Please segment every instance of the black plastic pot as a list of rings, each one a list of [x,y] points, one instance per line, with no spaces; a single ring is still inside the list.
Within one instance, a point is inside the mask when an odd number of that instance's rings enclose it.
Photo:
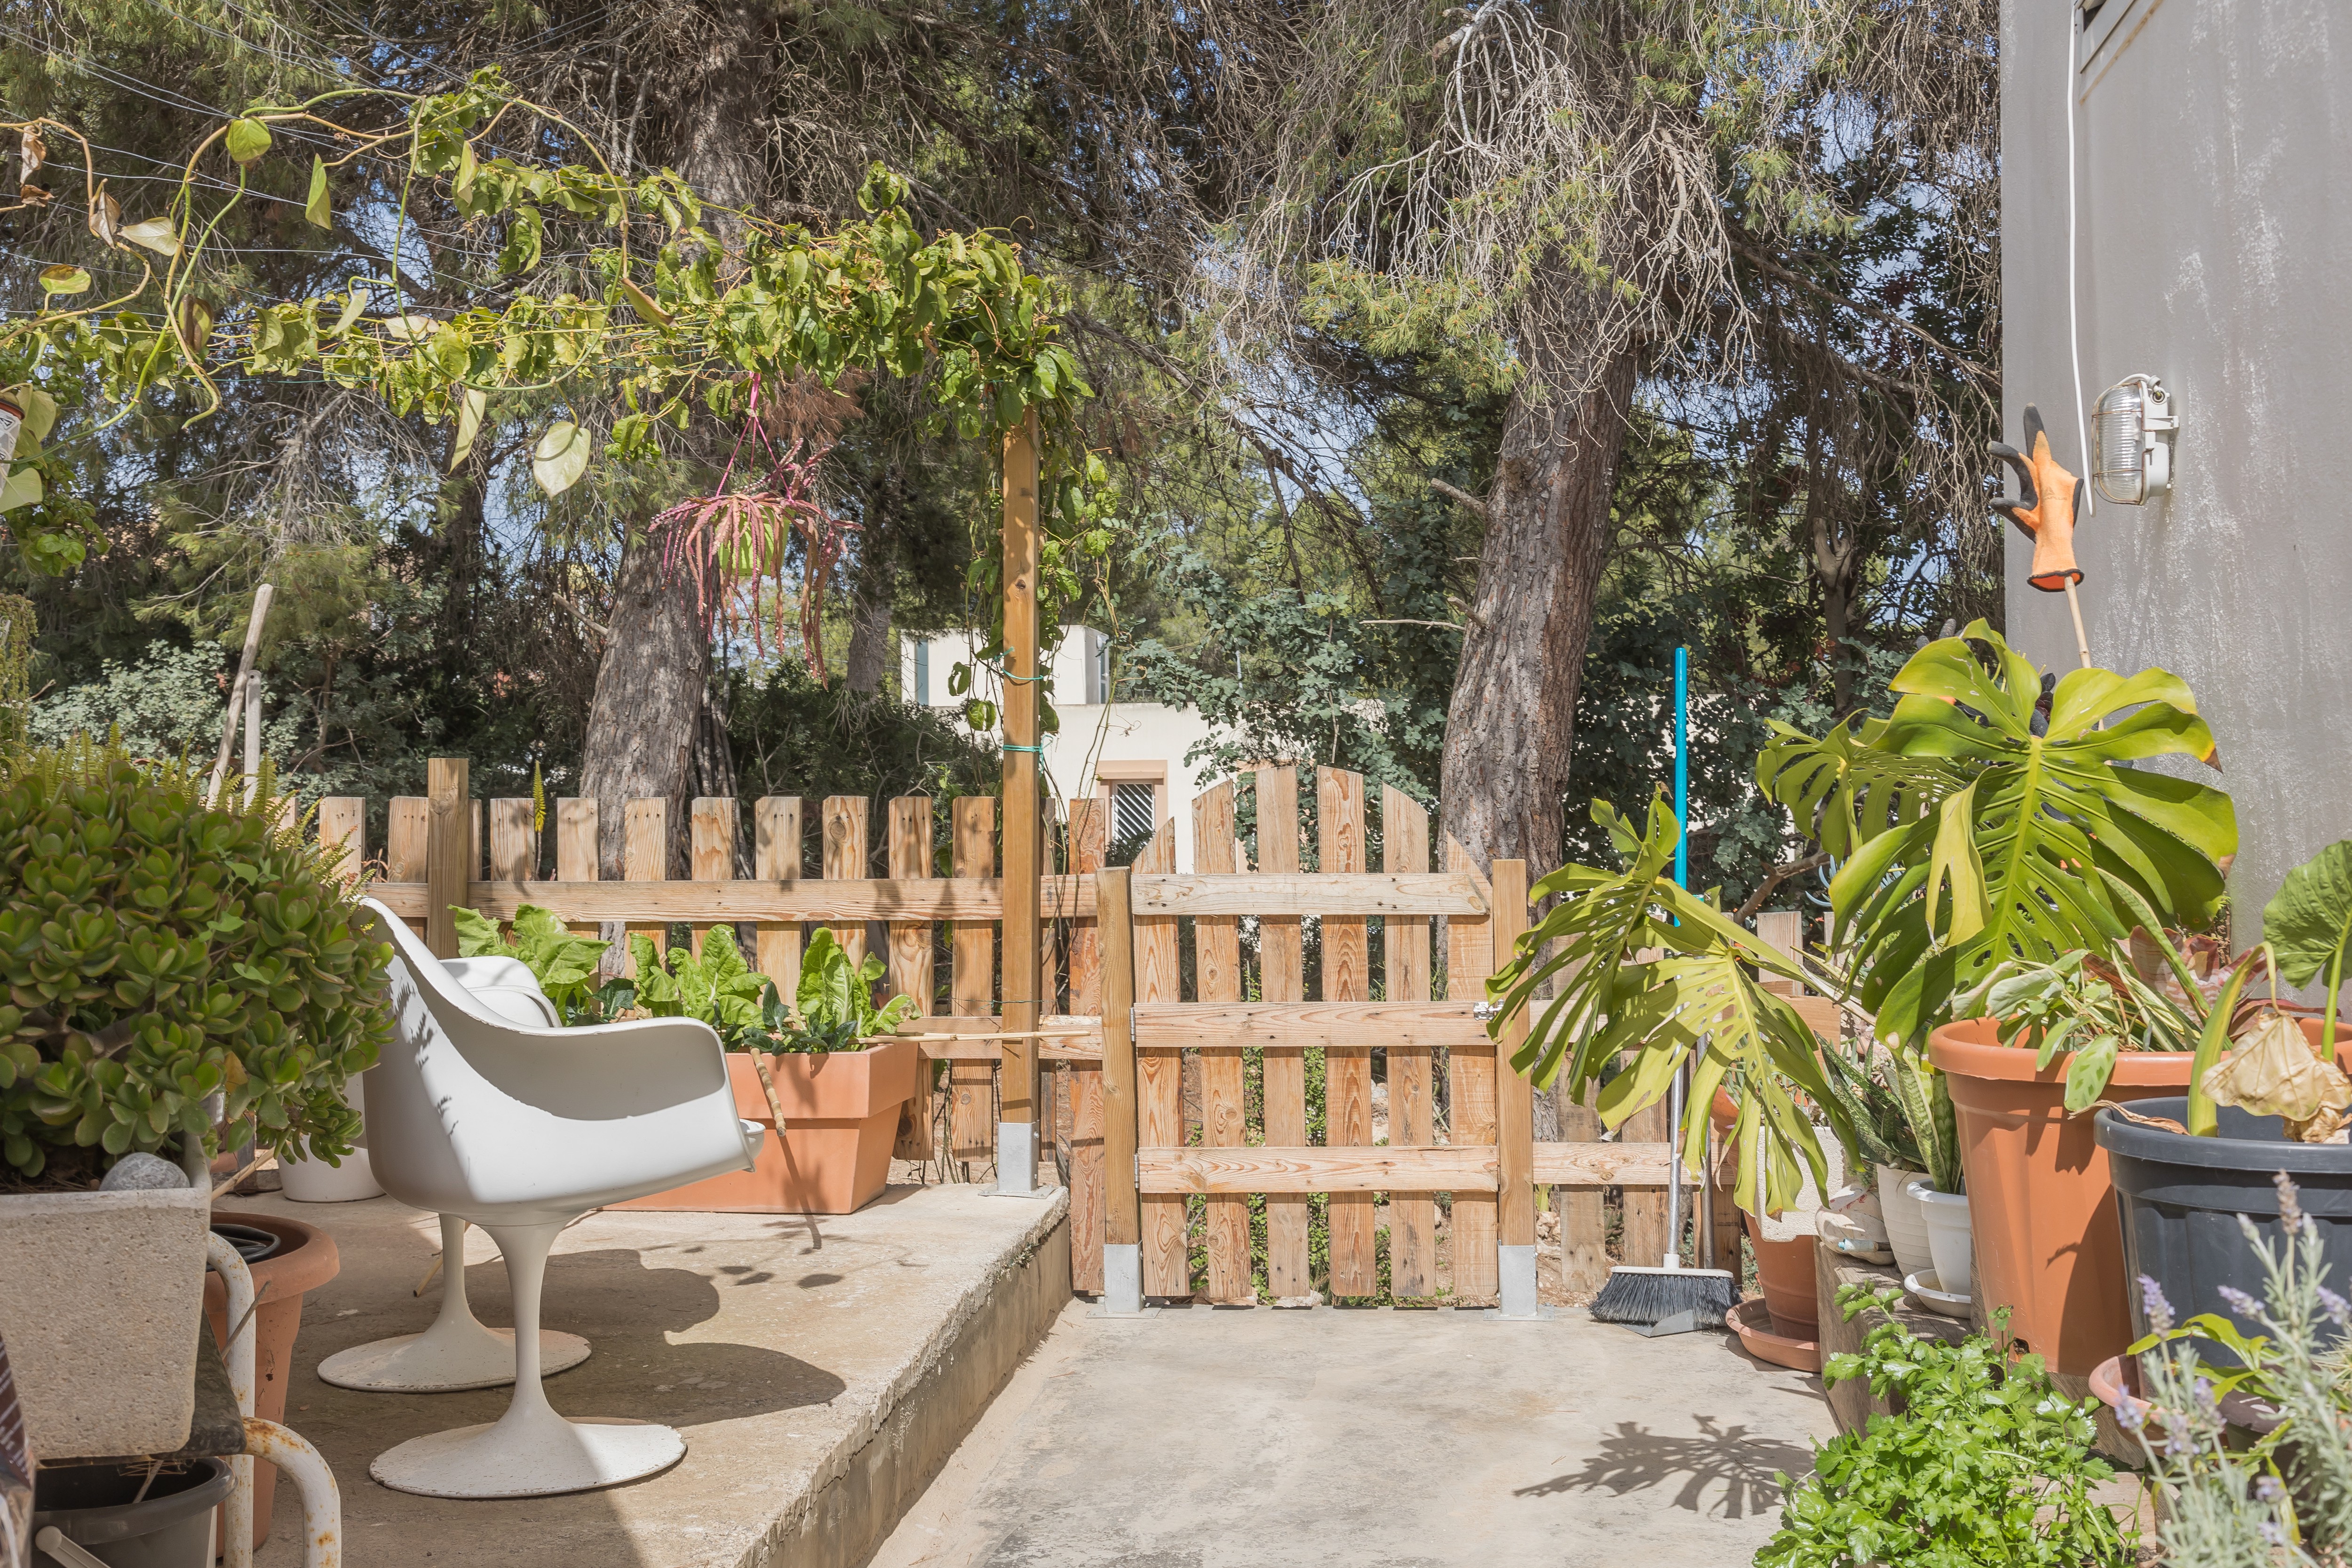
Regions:
[[[206,1458],[165,1468],[148,1483],[148,1464],[120,1461],[43,1468],[36,1479],[34,1535],[51,1526],[113,1568],[210,1568],[211,1511],[227,1499],[232,1479],[226,1460]],[[34,1563],[48,1568],[52,1559],[36,1550]]]
[[[2106,1109],[2097,1111],[2094,1135],[2109,1156],[2112,1183],[2117,1194],[2135,1337],[2150,1331],[2138,1278],[2156,1280],[2178,1321],[2204,1311],[2228,1317],[2250,1335],[2263,1330],[2232,1311],[2219,1293],[2227,1286],[2262,1301],[2267,1286],[2261,1264],[2239,1226],[2242,1214],[2275,1252],[2284,1245],[2275,1177],[2282,1170],[2295,1183],[2303,1213],[2320,1228],[2327,1266],[2326,1282],[2340,1293],[2352,1293],[2352,1144],[2298,1144],[2286,1140],[2281,1120],[2224,1107],[2218,1111],[2218,1137],[2201,1138],[2135,1123]],[[2138,1114],[2185,1121],[2186,1098],[2179,1097],[2133,1102]],[[2235,1360],[2210,1342],[2200,1347],[2208,1359],[2223,1364]]]

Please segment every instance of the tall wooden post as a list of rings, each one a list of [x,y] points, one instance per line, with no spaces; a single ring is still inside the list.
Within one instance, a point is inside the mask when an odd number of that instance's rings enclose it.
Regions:
[[[1003,572],[1005,668],[1002,688],[1004,736],[1003,751],[1003,920],[1001,1030],[1013,1037],[1003,1042],[999,1092],[998,1192],[1026,1196],[1035,1191],[1035,1031],[1041,1012],[1039,744],[1037,579],[1040,561],[1038,420],[1034,409],[1004,443]]]
[[[457,957],[457,938],[452,907],[467,904],[472,868],[468,864],[472,842],[468,759],[434,758],[428,760],[426,853],[426,944],[436,958]]]
[[[1499,1315],[1506,1318],[1532,1318],[1538,1315],[1535,1213],[1532,1161],[1533,1091],[1529,1079],[1511,1065],[1510,1057],[1527,1041],[1528,1023],[1524,1008],[1504,1026],[1496,1040],[1496,1081],[1497,1183],[1497,1261]],[[1528,880],[1524,860],[1498,858],[1492,867],[1494,962],[1498,970],[1512,960],[1518,938],[1527,930]]]
[[[1103,1126],[1103,1289],[1106,1311],[1116,1316],[1141,1313],[1140,1212],[1136,1189],[1139,1100],[1132,1025],[1135,982],[1129,868],[1112,868],[1097,872],[1098,931],[1100,934],[1104,1053],[1101,1087]]]

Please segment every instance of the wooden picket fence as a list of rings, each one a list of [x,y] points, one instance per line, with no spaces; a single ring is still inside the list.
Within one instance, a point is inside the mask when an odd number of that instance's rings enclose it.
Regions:
[[[956,1170],[994,1158],[1000,1075],[1026,1059],[1047,1079],[1037,1144],[1070,1186],[1074,1288],[1102,1289],[1105,1245],[1139,1247],[1145,1295],[1240,1303],[1266,1296],[1284,1303],[1377,1293],[1383,1205],[1390,1292],[1398,1300],[1495,1300],[1508,1248],[1533,1250],[1537,1189],[1552,1188],[1575,1289],[1603,1273],[1601,1192],[1625,1189],[1628,1256],[1640,1214],[1661,1207],[1668,1152],[1662,1126],[1603,1142],[1589,1122],[1565,1142],[1535,1142],[1530,1087],[1503,1065],[1475,1005],[1527,918],[1524,870],[1510,861],[1483,871],[1450,839],[1433,860],[1428,811],[1408,795],[1385,790],[1372,819],[1360,774],[1316,769],[1312,836],[1302,825],[1297,770],[1268,765],[1210,787],[1192,803],[1195,866],[1178,870],[1172,817],[1125,870],[1104,876],[1105,803],[1072,800],[1039,885],[1044,960],[1027,992],[998,973],[997,802],[980,796],[952,802],[945,876],[940,876],[934,802],[918,795],[886,802],[886,878],[869,876],[870,801],[830,796],[809,816],[797,796],[753,802],[751,855],[740,857],[741,805],[732,799],[695,800],[685,825],[688,880],[669,878],[674,825],[662,800],[626,802],[622,880],[599,878],[595,800],[551,800],[551,866],[529,799],[470,800],[464,761],[433,762],[426,796],[393,799],[380,856],[362,840],[366,802],[343,796],[320,803],[318,831],[373,865],[372,894],[453,952],[453,903],[499,920],[533,902],[579,928],[641,931],[660,947],[673,926],[750,928],[752,962],[790,994],[808,931],[824,924],[862,956],[868,921],[887,923],[887,985],[917,999],[919,1015],[904,1026],[945,1078],[936,1101],[902,1123],[899,1154]],[[1007,996],[1047,1002],[1038,1037],[1021,1044],[995,1037]],[[1311,1277],[1310,1201],[1328,1204],[1328,1277]],[[1324,1070],[1324,1136],[1309,1141],[1309,1054]],[[1387,1141],[1374,1142],[1375,1053],[1386,1069]],[[1235,828],[1244,805],[1255,809],[1254,848]],[[1252,1198],[1263,1201],[1262,1265],[1253,1234]],[[820,874],[804,875],[812,827]]]

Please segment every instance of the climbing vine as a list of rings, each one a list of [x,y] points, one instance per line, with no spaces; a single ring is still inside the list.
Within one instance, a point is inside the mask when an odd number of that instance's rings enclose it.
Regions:
[[[595,459],[639,465],[657,457],[662,426],[683,429],[697,405],[722,421],[756,421],[755,391],[809,374],[831,387],[854,370],[924,374],[940,417],[965,439],[1001,439],[1035,412],[1040,436],[1044,627],[1048,637],[1110,545],[1105,465],[1084,447],[1076,411],[1092,394],[1056,328],[1047,283],[1024,268],[1019,247],[1001,232],[920,234],[904,210],[905,182],[876,164],[858,192],[862,217],[828,234],[705,203],[676,173],[615,173],[562,116],[514,95],[493,69],[446,93],[419,96],[343,89],[294,104],[258,104],[211,129],[189,156],[161,213],[126,225],[78,132],[53,119],[0,122],[17,138],[23,173],[16,212],[60,199],[43,181],[53,141],[79,147],[89,231],[109,250],[138,262],[138,281],[100,300],[89,268],[59,261],[42,269],[43,310],[0,325],[0,389],[44,413],[26,422],[0,513],[16,510],[71,474],[66,449],[40,450],[57,404],[94,387],[115,421],[160,389],[185,397],[199,421],[220,409],[222,375],[309,377],[375,392],[395,413],[452,425],[451,468],[465,460],[498,398],[553,409],[531,447],[531,473],[550,496],[576,485]],[[380,163],[372,189],[394,237],[389,273],[300,299],[251,300],[207,287],[207,256],[264,160],[309,156],[308,223],[332,229],[331,174],[365,160]],[[411,300],[396,248],[406,212],[426,196],[446,203],[498,246],[489,273],[464,290],[477,303],[435,309]],[[793,509],[749,505],[730,510],[748,530],[713,564],[780,559],[783,542],[756,535],[794,526]],[[501,151],[534,141],[534,129],[565,131],[594,161],[552,166]],[[28,565],[60,574],[82,558],[76,540],[18,537]],[[380,130],[345,122],[358,98],[388,99],[402,109]],[[586,410],[609,400],[609,435],[598,451]]]

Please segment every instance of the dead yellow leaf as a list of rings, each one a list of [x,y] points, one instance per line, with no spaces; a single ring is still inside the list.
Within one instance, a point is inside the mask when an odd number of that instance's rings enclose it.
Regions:
[[[2280,1115],[2291,1140],[2305,1142],[2325,1142],[2344,1121],[2344,1112],[2352,1109],[2352,1081],[2339,1068],[2315,1056],[2297,1020],[2276,1009],[2264,1007],[2236,1036],[2237,1049],[2208,1071],[2202,1087],[2217,1105],[2233,1106],[2255,1115]]]

